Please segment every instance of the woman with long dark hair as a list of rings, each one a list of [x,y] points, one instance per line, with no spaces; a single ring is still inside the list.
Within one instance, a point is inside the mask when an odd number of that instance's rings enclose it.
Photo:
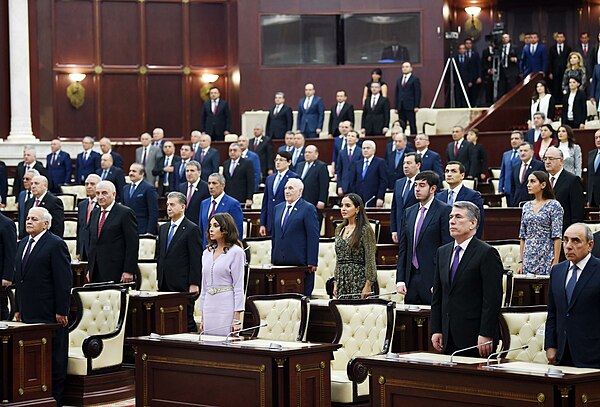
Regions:
[[[371,80],[366,83],[364,88],[362,102],[361,106],[363,106],[366,100],[372,96],[371,89],[371,83],[379,83],[381,86],[381,96],[387,97],[388,93],[388,87],[387,83],[382,80],[382,70],[379,68],[374,68],[371,72]]]
[[[531,100],[530,115],[530,123],[533,123],[533,115],[538,112],[544,113],[545,116],[551,121],[553,121],[555,114],[555,100],[550,92],[546,83],[544,80],[540,80],[536,85],[534,93]]]
[[[534,155],[535,159],[542,161],[546,151],[550,146],[557,146],[556,136],[554,130],[550,124],[545,124],[541,126],[540,132],[540,136],[534,144]]]
[[[587,115],[587,106],[585,93],[580,89],[581,81],[578,77],[570,77],[568,83],[568,87],[569,91],[563,96],[563,104],[561,116],[561,120],[562,124],[566,124],[575,129],[581,129],[585,128],[585,122]]]
[[[363,200],[358,194],[350,193],[343,198],[341,204],[341,214],[344,221],[336,228],[335,237],[335,246],[337,258],[335,272],[334,296],[338,297],[353,294],[358,294],[365,299],[373,290],[376,279],[376,263],[375,259],[376,245],[375,235],[366,215]]]

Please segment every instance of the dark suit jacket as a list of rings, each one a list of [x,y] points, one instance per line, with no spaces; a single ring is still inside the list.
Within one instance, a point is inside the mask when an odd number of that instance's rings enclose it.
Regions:
[[[520,67],[524,77],[530,73],[541,72],[545,72],[547,64],[547,53],[545,48],[542,44],[538,42],[536,46],[535,54],[531,55],[530,48],[531,44],[526,45],[523,49],[520,60]]]
[[[114,165],[109,169],[105,180],[112,182],[115,186],[116,190],[116,198],[118,202],[122,202],[122,193],[125,186],[125,175],[122,169]],[[102,176],[104,169],[100,169],[96,171],[96,175]]]
[[[474,161],[474,155],[471,143],[464,139],[460,145],[458,150],[458,154],[454,155],[454,146],[455,142],[453,141],[448,144],[446,154],[446,162],[454,161],[458,161],[462,163],[465,167],[465,174],[470,174],[471,162]]]
[[[345,102],[338,116],[337,111],[337,102],[331,109],[329,121],[329,134],[335,137],[339,136],[339,131],[338,127],[340,122],[346,121],[350,121],[354,125],[355,118],[354,113],[354,108],[352,104]]]
[[[179,184],[184,183],[186,182],[185,167],[193,158],[184,162],[184,160],[178,160],[174,165],[173,180],[174,178],[174,188],[171,190],[177,190]]]
[[[313,205],[316,205],[319,201],[327,204],[329,181],[329,175],[327,165],[322,161],[316,160],[308,170],[305,176],[302,180],[304,184],[302,198]],[[301,177],[308,162],[304,161],[297,165],[298,173]]]
[[[553,78],[551,82],[552,95],[560,95],[562,92],[562,80],[568,60],[568,56],[571,51],[571,47],[566,44],[563,44],[563,51],[559,56],[557,48],[558,44],[553,44],[548,51],[547,70],[547,74],[553,74]]]
[[[533,171],[544,171],[545,169],[544,164],[538,160],[532,159],[527,169],[524,182],[520,182],[522,161],[520,161],[512,167],[511,193],[512,201],[511,206],[518,207],[521,202],[525,202],[531,200],[531,196],[528,194],[527,185],[527,179]]]
[[[597,57],[596,48],[590,43],[588,43],[587,54],[583,53],[583,48],[581,42],[577,42],[576,46],[572,50],[579,53],[583,58],[586,71],[586,75],[590,78],[590,76],[593,71],[597,61]]]
[[[202,239],[199,227],[184,216],[181,223],[177,228],[167,249],[167,244],[168,236],[171,226],[171,222],[167,222],[160,227],[159,232],[159,238],[157,246],[157,278],[160,291],[188,292],[190,285],[196,285],[200,286],[201,282],[202,257],[198,253],[202,243]]]
[[[401,45],[397,45],[397,49],[395,53],[392,46],[387,46],[383,49],[381,57],[382,60],[391,60],[399,62],[405,62],[410,60],[409,52],[407,48]]]
[[[128,184],[124,187],[122,196],[124,205],[132,209],[136,213],[138,234],[145,234],[147,233],[157,235],[158,209],[158,196],[156,190],[146,181],[142,180],[135,189],[131,198],[130,191],[134,184]]]
[[[110,281],[119,282],[123,271],[137,276],[139,272],[137,265],[139,246],[139,240],[136,216],[133,210],[119,203],[115,203],[112,209],[106,217],[100,236],[98,236],[98,226],[101,215],[101,209],[97,208],[91,213],[89,225],[90,247],[88,266],[91,282],[106,282]]]
[[[277,190],[273,194],[273,188],[275,180],[279,172],[277,172],[267,177],[265,184],[265,188],[263,198],[260,217],[260,225],[265,226],[268,232],[270,233],[272,229],[274,214],[274,209],[277,204],[284,201],[284,188],[289,178],[299,178],[299,175],[292,171],[288,170],[278,185]]]
[[[440,154],[428,148],[425,154],[421,156],[422,162],[421,167],[421,171],[430,170],[436,172],[440,177],[440,183],[444,176],[444,172],[442,167],[441,158]]]
[[[18,245],[15,257],[15,265],[16,307],[24,323],[56,323],[56,314],[65,316],[69,314],[70,296],[72,285],[72,276],[69,251],[65,242],[47,230],[32,249],[27,263],[23,264],[22,258],[28,244],[29,238],[21,240]]]
[[[225,193],[229,195],[245,206],[245,200],[252,200],[254,192],[254,169],[252,163],[248,160],[240,158],[233,174],[234,175],[230,175],[230,171],[231,159],[227,159],[223,164],[223,175],[226,181],[225,186]]]
[[[412,110],[421,106],[421,87],[420,80],[412,73],[404,87],[402,86],[403,76],[398,79],[396,85],[396,99],[395,108],[398,110]]]
[[[488,168],[487,154],[484,146],[478,143],[478,144],[471,144],[472,152],[469,173],[466,174],[469,176],[480,180],[480,175],[487,172]]]
[[[568,272],[571,265],[570,261],[565,261],[551,267],[548,296],[548,312],[545,329],[545,341],[544,348],[557,348],[557,364],[561,364],[567,344],[574,366],[581,367],[600,368],[600,342],[595,338],[600,338],[600,315],[598,311],[600,307],[600,261],[592,255],[577,281],[570,303],[567,303],[565,286]]]
[[[502,298],[502,280],[503,266],[497,250],[474,236],[462,257],[452,283],[449,280],[451,259],[454,249],[454,241],[443,246],[437,251],[431,310],[431,333],[442,333],[445,345],[451,334],[454,343],[459,349],[476,345],[479,335],[492,338],[497,344],[498,340],[498,320]]]
[[[316,128],[323,129],[324,113],[325,108],[322,99],[318,96],[313,96],[312,99],[311,104],[307,110],[304,107],[305,98],[300,99],[298,108],[297,121],[297,129],[303,133],[308,138],[316,136],[315,134]]]
[[[600,100],[600,64],[595,64],[592,73],[593,71],[592,77],[592,81],[589,87],[588,88],[588,93],[589,97],[593,98],[597,101]],[[15,181],[16,183],[16,178]]]
[[[579,177],[567,171],[563,170],[559,177],[556,181],[554,187],[554,191],[557,200],[561,205],[564,211],[563,222],[563,233],[571,224],[584,221],[584,210],[585,202],[583,192],[583,186]]]
[[[185,215],[188,219],[197,224],[199,220],[200,208],[202,201],[210,196],[207,183],[200,179],[190,200],[189,205],[186,206]],[[180,184],[178,188],[179,192],[183,193],[187,197],[189,186],[190,185],[186,182]]]
[[[77,222],[77,237],[76,254],[79,254],[82,261],[87,261],[89,257],[90,245],[89,223],[87,223],[87,211],[89,202],[89,198],[87,198],[78,203]],[[93,208],[99,208],[98,204],[95,202]],[[91,220],[91,213],[90,218]]]
[[[40,200],[39,206],[47,209],[52,217],[51,226],[49,230],[55,235],[62,238],[64,234],[64,207],[62,201],[51,193],[47,192],[41,202]],[[25,203],[25,213],[28,213],[30,209],[34,206],[35,198],[32,198]]]
[[[403,164],[404,156],[408,153],[414,151],[410,148],[406,146],[400,157],[397,166],[395,165],[396,161],[396,152],[395,147],[393,151],[388,154],[388,150],[386,148],[386,164],[387,168],[388,188],[393,189],[395,185],[397,180],[404,177]]]
[[[9,281],[13,281],[13,278],[15,266],[15,255],[17,247],[17,235],[14,222],[3,214],[0,214],[0,280],[4,279]]]
[[[195,159],[197,161],[201,164],[201,180],[207,181],[209,176],[213,173],[218,173],[220,164],[220,156],[218,150],[212,147],[210,147],[207,152],[203,158],[201,158],[201,149],[198,149]]]
[[[459,54],[454,57],[464,86],[467,91],[470,89],[467,86],[468,83],[474,83],[477,78],[479,77],[480,73],[477,69],[476,65],[472,64],[466,54],[464,54],[464,58],[462,63],[460,62],[460,58]],[[458,92],[463,93],[460,89],[460,84],[456,84],[456,87],[459,88]]]
[[[27,199],[27,190],[22,190],[17,197],[18,209],[18,222],[19,220],[18,227],[19,225],[18,233],[18,237],[21,238],[25,235],[25,225],[26,211],[25,206]]]
[[[317,265],[318,260],[319,242],[319,231],[320,225],[318,220],[316,208],[311,204],[300,198],[296,203],[289,216],[283,229],[281,225],[283,217],[285,213],[287,204],[286,202],[279,203],[275,208],[274,224],[272,231],[272,249],[271,256],[273,265]]]
[[[580,88],[577,92],[573,101],[573,126],[576,130],[582,124],[584,124],[587,117],[587,106],[585,94]],[[562,123],[565,123],[568,119],[567,120],[568,108],[568,103],[569,93],[565,94],[567,95],[563,95],[563,107],[561,113],[561,117]]]
[[[100,163],[101,155],[92,150],[87,160],[84,160],[83,157],[84,153],[78,153],[76,161],[76,165],[75,184],[83,184],[88,175],[95,174],[100,167]]]
[[[266,178],[268,170],[274,170],[274,153],[273,144],[271,139],[263,136],[255,149],[255,145],[258,139],[253,138],[249,141],[249,145],[248,149],[258,155],[260,162],[260,166],[262,175]]]
[[[362,150],[358,144],[354,146],[351,159],[348,156],[348,147],[347,145],[340,153],[337,158],[335,169],[337,176],[337,186],[342,188],[344,194],[351,192],[354,166],[354,162],[358,161],[362,162]]]
[[[390,214],[391,222],[390,231],[400,233],[402,232],[402,225],[406,209],[418,203],[418,202],[414,194],[414,183],[411,183],[411,187],[409,191],[408,190],[403,198],[402,195],[408,178],[404,177],[397,180],[394,189]]]
[[[215,213],[228,213],[232,216],[238,230],[239,241],[243,239],[243,213],[239,202],[225,193],[219,204],[216,208]],[[212,197],[209,197],[202,201],[201,205],[198,225],[200,229],[203,238],[202,251],[205,248],[207,243],[206,232],[208,228],[208,217],[209,209],[212,204]]]
[[[363,180],[362,175],[364,163],[364,159],[353,161],[353,167],[350,171],[350,191],[360,195],[367,207],[375,207],[377,199],[384,199],[388,183],[387,176],[387,171],[385,161],[379,157],[373,156],[370,160],[369,166]]]
[[[6,204],[8,193],[8,182],[7,171],[5,163],[2,161],[0,161],[0,201],[4,204]],[[19,195],[17,194],[12,193],[17,196]]]
[[[122,156],[117,152],[113,150],[112,149],[110,153],[113,159],[113,165],[116,167],[123,169],[124,164]]]
[[[18,163],[14,180],[13,187],[13,195],[18,196],[23,189],[23,184],[22,179],[25,173],[25,165],[23,161]],[[46,169],[40,161],[36,161],[32,169],[36,169],[40,174],[44,176],[49,177],[49,175]]]
[[[365,134],[368,136],[374,136],[383,135],[383,128],[388,128],[390,121],[390,104],[389,99],[380,95],[374,108],[371,108],[371,98],[366,99],[363,107],[362,126],[365,130]]]
[[[274,113],[275,107],[274,105],[269,111],[265,128],[265,135],[272,139],[284,139],[286,131],[291,131],[293,124],[293,113],[291,107],[283,105],[281,109],[276,116]]]
[[[588,152],[587,169],[587,196],[588,202],[591,206],[595,207],[600,206],[600,166],[598,167],[598,171],[595,171],[594,166],[594,162],[599,151],[598,149],[594,149]]]
[[[600,258],[600,231],[593,234],[594,245],[591,253],[593,253],[591,254],[597,258]]]
[[[219,98],[216,114],[213,114],[212,109],[212,100],[209,100],[204,103],[201,124],[201,130],[210,135],[213,141],[224,141],[224,131],[231,131],[231,126],[230,111],[227,102]]]
[[[169,166],[173,166],[174,170],[173,172],[167,173],[164,171],[165,157],[161,157],[156,163],[154,168],[151,173],[156,177],[157,177],[159,186],[158,191],[159,196],[162,196],[169,192],[174,191],[179,184],[179,174],[175,170],[180,170],[181,157],[174,154],[171,158],[171,163],[170,161]],[[165,175],[168,174],[167,178],[168,180],[168,186],[164,186]]]
[[[471,202],[479,208],[480,212],[480,223],[479,223],[476,235],[477,238],[481,238],[483,234],[484,220],[484,214],[483,201],[480,192],[471,189],[463,185],[454,200],[454,202],[461,201],[466,201]],[[436,198],[443,202],[443,203],[447,203],[449,190],[444,190],[436,195]]]
[[[296,150],[295,146],[290,152],[292,155],[292,163],[290,167],[290,170],[297,173],[297,168],[296,168],[300,163],[305,161],[304,155],[305,153],[305,146],[303,146],[300,150],[300,151],[296,159],[296,161],[294,164],[294,155],[296,151]]]
[[[425,217],[415,246],[414,239],[417,215],[420,210],[420,202],[406,209],[402,227],[399,231],[399,251],[396,280],[398,282],[405,282],[408,288],[412,275],[412,261],[413,253],[416,247],[416,254],[423,282],[428,287],[433,286],[434,273],[435,267],[435,258],[434,254],[438,248],[452,240],[449,234],[449,215],[452,208],[439,200],[433,199],[430,208],[426,211]]]
[[[52,153],[47,155],[47,160],[46,167],[48,172],[49,190],[55,193],[60,192],[60,186],[66,184],[70,184],[72,167],[71,158],[67,152],[61,150],[58,155],[58,159],[51,165],[53,154]]]

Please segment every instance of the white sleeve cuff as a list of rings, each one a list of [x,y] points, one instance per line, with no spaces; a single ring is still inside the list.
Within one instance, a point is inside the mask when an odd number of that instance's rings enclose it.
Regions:
[[[397,288],[404,287],[406,286],[405,282],[399,281],[401,282],[397,282],[396,285]]]

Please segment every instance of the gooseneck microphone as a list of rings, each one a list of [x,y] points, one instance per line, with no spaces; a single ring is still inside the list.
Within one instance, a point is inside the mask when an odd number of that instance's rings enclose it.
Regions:
[[[266,322],[259,325],[247,328],[232,332],[229,333],[226,338],[224,343],[226,344],[229,343],[229,339],[235,335],[235,336],[239,336],[239,334],[244,332],[251,331],[255,329],[265,327],[269,325]]]
[[[376,198],[376,195],[373,196],[364,203],[364,207],[368,207],[367,206],[372,200]]]
[[[526,345],[521,346],[513,348],[490,354],[487,359],[486,366],[489,366],[490,361],[493,357],[497,357],[497,359],[500,359],[502,354],[507,353],[518,350],[523,350],[528,348],[530,346]]]
[[[453,358],[456,354],[464,352],[469,350],[478,348],[484,346],[489,345],[487,344],[491,344],[494,342],[491,340],[484,343],[457,350],[451,354],[450,360],[449,363],[452,364],[453,362]]]

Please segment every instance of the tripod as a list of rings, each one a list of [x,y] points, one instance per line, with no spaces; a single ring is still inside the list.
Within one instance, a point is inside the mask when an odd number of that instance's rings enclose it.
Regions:
[[[442,85],[447,73],[450,66],[451,66],[449,71],[450,77],[449,87],[450,97],[450,108],[456,108],[455,97],[455,80],[454,75],[456,74],[464,97],[466,101],[468,108],[472,108],[466,91],[455,60],[454,59],[453,46],[451,43],[449,56],[446,61],[444,69],[440,79],[438,85],[434,98],[431,105],[431,109],[433,109],[439,95]]]

